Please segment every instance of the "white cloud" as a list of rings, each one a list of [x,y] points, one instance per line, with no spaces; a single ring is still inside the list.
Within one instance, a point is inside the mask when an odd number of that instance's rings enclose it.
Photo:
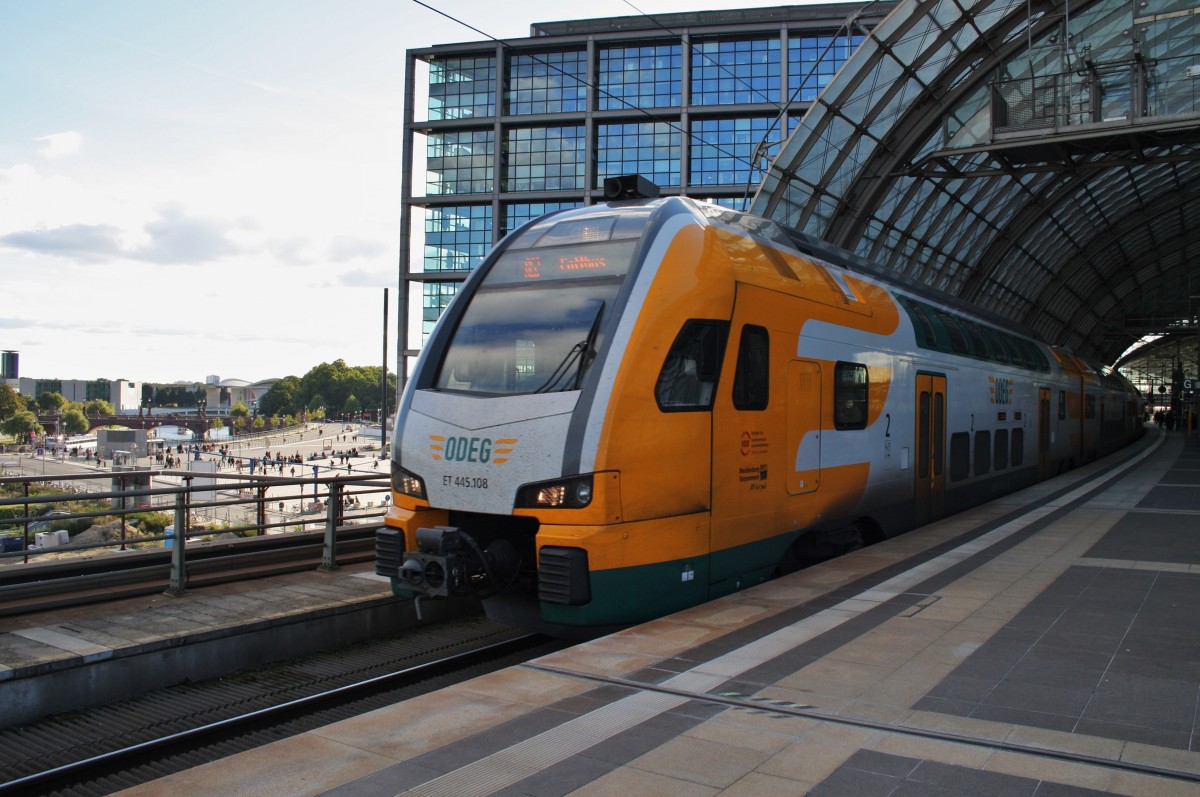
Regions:
[[[51,134],[37,138],[37,141],[46,142],[44,147],[39,150],[39,154],[48,159],[54,159],[76,155],[80,152],[82,137],[81,133],[73,131]]]

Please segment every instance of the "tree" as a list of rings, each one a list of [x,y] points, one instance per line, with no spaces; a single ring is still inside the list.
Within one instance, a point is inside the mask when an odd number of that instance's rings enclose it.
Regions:
[[[250,415],[250,411],[247,405],[242,401],[238,401],[230,409],[229,415],[236,420],[239,419],[247,419]]]
[[[280,414],[294,414],[301,408],[296,402],[301,385],[301,380],[294,376],[288,376],[275,383],[262,397],[259,402],[260,413],[270,416]]]
[[[224,424],[221,418],[215,417],[210,420],[209,427],[211,429],[220,429],[224,427]]]
[[[26,410],[26,406],[20,395],[12,388],[6,384],[0,384],[0,422],[14,415],[18,412]]]
[[[83,405],[83,413],[88,416],[101,415],[111,416],[115,414],[115,409],[111,402],[101,399],[87,400]]]
[[[44,433],[44,429],[33,413],[27,410],[21,410],[0,423],[0,431],[13,436],[24,442],[29,440],[30,432],[40,435]]]
[[[262,431],[265,427],[265,420],[263,416],[260,415],[255,417],[252,422],[252,429],[255,431]]]
[[[75,435],[82,434],[88,431],[90,427],[90,423],[82,411],[75,407],[71,407],[64,412],[62,416],[62,432],[69,435]]]
[[[40,409],[44,412],[62,411],[69,403],[68,401],[60,392],[51,391],[41,393],[37,398],[37,403]]]
[[[353,416],[361,411],[362,406],[358,399],[354,394],[350,394],[343,405],[343,414],[349,416]]]

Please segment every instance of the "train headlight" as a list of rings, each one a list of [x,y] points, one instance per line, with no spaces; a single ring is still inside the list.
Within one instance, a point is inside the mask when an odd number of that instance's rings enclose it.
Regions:
[[[391,475],[392,487],[395,492],[420,499],[426,499],[425,485],[420,477],[403,468],[393,460],[391,464]]]
[[[577,509],[589,506],[593,495],[593,476],[589,475],[527,485],[521,488],[517,495],[516,508],[564,508]]]

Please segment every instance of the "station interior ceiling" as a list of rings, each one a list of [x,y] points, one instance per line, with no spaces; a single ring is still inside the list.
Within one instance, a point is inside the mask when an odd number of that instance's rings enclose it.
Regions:
[[[1196,333],[1200,316],[1200,9],[1198,0],[1101,0],[1071,3],[1047,0],[902,0],[828,85],[772,164],[750,210],[811,234],[1017,323],[1093,362],[1117,367],[1146,390],[1172,375],[1199,376]],[[846,27],[867,34],[851,17]],[[1132,354],[1140,341],[1160,337]]]

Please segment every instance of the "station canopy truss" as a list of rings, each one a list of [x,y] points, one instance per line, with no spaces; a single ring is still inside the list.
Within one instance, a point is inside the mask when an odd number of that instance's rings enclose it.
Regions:
[[[825,89],[777,156],[750,210],[803,230],[993,313],[1004,316],[1090,360],[1119,367],[1130,376],[1162,373],[1166,358],[1186,374],[1197,376],[1196,335],[1200,304],[1200,6],[1199,0],[1105,0],[1067,3],[1028,0],[903,0],[871,31],[846,22],[865,37],[862,45]],[[1123,354],[1150,335],[1167,335],[1145,351],[1155,362]]]

